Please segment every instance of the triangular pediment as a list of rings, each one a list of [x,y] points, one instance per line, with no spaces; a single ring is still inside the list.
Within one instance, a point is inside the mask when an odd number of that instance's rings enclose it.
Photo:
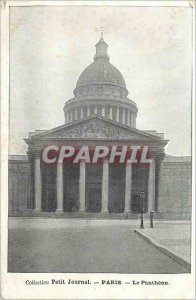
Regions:
[[[66,124],[55,128],[51,130],[49,130],[33,135],[31,139],[56,139],[54,140],[63,139],[111,139],[120,140],[122,139],[141,140],[147,141],[152,140],[160,140],[160,138],[145,132],[119,123],[100,116],[94,116],[79,121],[73,124]]]

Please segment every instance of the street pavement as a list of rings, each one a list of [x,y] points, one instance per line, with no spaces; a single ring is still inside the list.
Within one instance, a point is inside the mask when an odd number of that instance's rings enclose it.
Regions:
[[[127,273],[131,274],[138,273],[144,274],[171,273],[188,273],[188,269],[161,252],[136,234],[134,229],[139,227],[139,220],[78,220],[44,219],[26,219],[12,218],[9,223],[8,262],[8,272],[39,272],[86,273]]]

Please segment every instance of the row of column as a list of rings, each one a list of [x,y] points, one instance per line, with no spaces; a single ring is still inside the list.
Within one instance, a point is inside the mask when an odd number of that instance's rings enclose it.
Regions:
[[[41,211],[42,195],[42,178],[41,173],[40,158],[35,158],[35,178],[34,182],[35,186],[34,185],[35,197],[35,210]],[[102,186],[102,212],[108,212],[108,202],[109,180],[109,165],[108,160],[104,160],[103,163]],[[155,162],[154,159],[149,168],[148,187],[148,211],[155,210]],[[127,162],[126,165],[125,191],[125,212],[130,212],[131,204],[132,179],[132,164]],[[56,180],[57,186],[57,212],[63,212],[63,199],[64,201],[63,192],[63,163],[57,163],[57,182]],[[86,185],[85,187],[86,179],[86,169],[85,162],[81,160],[80,164],[79,191],[80,211],[85,212],[85,195]]]
[[[84,116],[84,108],[80,108],[66,113],[65,116],[65,123],[69,123],[82,119]],[[124,108],[122,108],[122,123],[132,127],[136,127],[136,116],[130,111]],[[115,108],[116,116],[116,121],[119,122],[120,122],[120,110],[119,108]],[[110,107],[109,111],[109,115],[108,117],[113,120],[113,112],[114,108],[112,107]],[[101,109],[101,115],[105,117],[106,115],[106,111],[104,105]],[[91,114],[90,107],[87,107],[87,116],[91,116],[89,115]],[[94,114],[98,114],[98,109],[95,105],[94,110]],[[127,113],[127,118],[126,116]]]

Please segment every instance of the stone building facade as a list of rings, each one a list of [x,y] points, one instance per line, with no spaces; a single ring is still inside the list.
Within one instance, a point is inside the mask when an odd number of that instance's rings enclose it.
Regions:
[[[191,210],[191,162],[189,158],[175,158],[165,155],[164,149],[168,141],[164,139],[164,134],[153,131],[147,131],[136,129],[137,107],[136,103],[128,98],[128,92],[122,74],[110,63],[107,51],[108,46],[102,37],[96,45],[96,52],[93,62],[83,71],[78,80],[74,92],[74,97],[66,102],[64,108],[65,124],[50,130],[30,132],[25,141],[28,145],[27,156],[11,156],[9,163],[9,215],[27,215],[38,216],[43,215],[69,217],[114,217],[137,217],[141,210],[141,190],[144,194],[144,199],[142,205],[147,216],[150,211],[155,211],[157,217],[168,218],[190,218]],[[72,145],[79,150],[84,144],[93,150],[96,146],[119,147],[125,146],[129,147],[134,146],[142,147],[147,146],[151,154],[152,162],[145,165],[127,162],[110,164],[107,157],[97,164],[87,163],[81,159],[78,164],[69,163],[65,164],[57,162],[51,165],[45,164],[41,157],[43,149],[49,145]]]

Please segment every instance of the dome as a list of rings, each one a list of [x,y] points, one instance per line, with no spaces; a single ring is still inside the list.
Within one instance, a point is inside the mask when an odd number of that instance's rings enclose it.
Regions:
[[[114,84],[119,86],[122,88],[126,89],[126,84],[124,79],[120,71],[107,60],[103,59],[96,59],[93,63],[88,66],[81,74],[77,82],[76,87],[77,88],[81,87],[82,86],[94,83],[99,84],[104,84],[102,83],[110,84]]]
[[[104,40],[102,34],[100,39],[96,45],[96,53],[94,56],[94,60],[81,74],[78,79],[74,93],[74,97],[70,99],[66,102],[64,107],[65,123],[70,123],[77,122],[85,118],[95,116],[99,116],[136,128],[137,107],[136,103],[127,97],[128,96],[128,92],[125,81],[120,71],[110,63],[107,51],[108,45]]]
[[[119,90],[119,93],[127,97],[128,93],[125,81],[120,71],[114,66],[109,62],[109,57],[107,51],[108,45],[104,40],[102,35],[100,39],[96,46],[96,53],[94,57],[94,62],[89,65],[81,74],[77,82],[76,87],[74,91],[75,97],[79,94],[83,94],[87,93],[82,91],[91,86],[97,86],[98,88],[106,86],[113,87]]]

